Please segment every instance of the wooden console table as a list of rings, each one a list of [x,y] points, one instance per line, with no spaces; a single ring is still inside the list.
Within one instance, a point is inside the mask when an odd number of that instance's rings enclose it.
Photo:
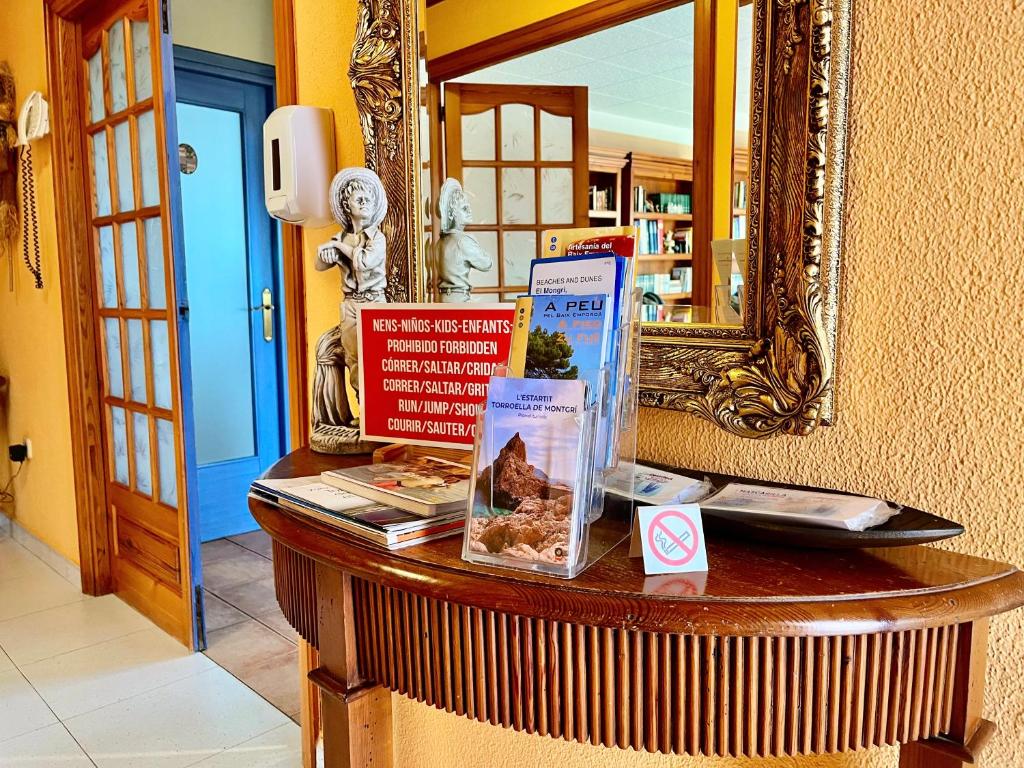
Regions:
[[[299,634],[319,650],[319,666],[308,675],[320,687],[327,768],[391,765],[391,691],[493,725],[580,742],[675,754],[767,756],[833,752],[900,742],[900,765],[909,768],[956,768],[972,762],[995,727],[981,718],[989,617],[1024,605],[1024,575],[1010,565],[926,547],[848,552],[793,550],[711,538],[708,544],[709,574],[644,578],[641,560],[628,558],[624,543],[572,582],[471,565],[461,560],[461,537],[452,537],[392,553],[300,515],[252,500],[253,515],[273,538],[276,587],[282,609]],[[280,477],[316,474],[345,460],[299,451],[280,461],[269,474]]]

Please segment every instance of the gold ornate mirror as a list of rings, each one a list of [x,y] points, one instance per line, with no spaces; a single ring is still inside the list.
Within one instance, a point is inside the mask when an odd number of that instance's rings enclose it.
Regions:
[[[436,298],[429,246],[440,233],[433,211],[441,181],[451,175],[462,181],[475,215],[467,228],[493,257],[494,269],[474,276],[472,292],[480,300],[507,300],[525,291],[525,269],[540,248],[539,232],[547,228],[612,224],[636,226],[640,247],[635,270],[645,295],[640,404],[695,413],[738,435],[806,434],[832,419],[836,308],[842,217],[851,0],[592,0],[551,16],[542,3],[526,3],[513,14],[498,0],[430,0],[418,6],[409,0],[359,0],[359,24],[349,73],[361,115],[367,162],[383,179],[389,195],[389,275],[392,300]]]

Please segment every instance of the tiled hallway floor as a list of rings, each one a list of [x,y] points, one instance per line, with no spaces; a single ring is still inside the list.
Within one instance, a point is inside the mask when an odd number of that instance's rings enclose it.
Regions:
[[[181,768],[195,765],[204,768],[296,768],[301,764],[298,725],[204,654],[189,654],[182,646],[114,596],[88,597],[12,539],[0,539],[0,768]],[[297,675],[293,663],[288,674]]]
[[[275,597],[270,539],[266,532],[260,531],[203,543],[202,560],[207,636],[206,655],[237,677],[287,715],[298,721],[300,704],[297,636],[281,612]]]

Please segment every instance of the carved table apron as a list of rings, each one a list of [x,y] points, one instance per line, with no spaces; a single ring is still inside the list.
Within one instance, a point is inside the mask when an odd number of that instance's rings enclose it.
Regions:
[[[623,544],[572,582],[471,565],[461,560],[461,536],[391,552],[295,513],[251,499],[251,512],[273,538],[276,591],[283,612],[302,637],[319,649],[320,665],[309,676],[321,688],[326,766],[391,765],[391,691],[493,725],[580,742],[676,754],[768,756],[834,752],[901,742],[900,766],[950,768],[971,762],[994,728],[981,718],[988,617],[1024,605],[1024,576],[1013,566],[922,546],[853,552],[792,550],[710,538],[708,575],[644,577],[641,559],[630,559]],[[269,474],[279,477],[313,474],[346,461],[300,451],[280,461]]]

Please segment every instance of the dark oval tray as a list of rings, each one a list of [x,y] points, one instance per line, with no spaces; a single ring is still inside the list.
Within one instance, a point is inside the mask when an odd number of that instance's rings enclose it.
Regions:
[[[840,529],[780,524],[776,522],[739,520],[720,517],[711,510],[702,510],[705,527],[713,534],[736,535],[762,543],[793,547],[822,548],[832,549],[906,546],[933,542],[961,535],[965,531],[962,526],[954,522],[920,510],[904,507],[900,513],[881,525],[861,531],[849,531]]]

